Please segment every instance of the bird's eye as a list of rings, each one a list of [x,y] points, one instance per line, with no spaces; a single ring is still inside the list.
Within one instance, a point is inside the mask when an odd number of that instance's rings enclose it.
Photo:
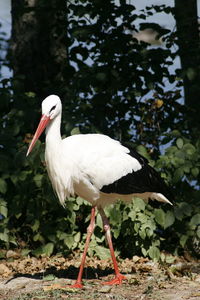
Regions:
[[[56,105],[54,105],[50,110],[50,112],[54,110],[56,107]]]

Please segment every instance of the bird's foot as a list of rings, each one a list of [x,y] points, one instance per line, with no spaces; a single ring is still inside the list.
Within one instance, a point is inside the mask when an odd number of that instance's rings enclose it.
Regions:
[[[101,283],[104,285],[118,285],[122,284],[122,280],[127,280],[127,278],[123,275],[119,273],[120,274],[117,274],[115,278],[113,280]]]
[[[75,282],[77,283],[67,286],[70,288],[75,289],[73,288],[82,289],[83,288],[83,284],[79,282]]]

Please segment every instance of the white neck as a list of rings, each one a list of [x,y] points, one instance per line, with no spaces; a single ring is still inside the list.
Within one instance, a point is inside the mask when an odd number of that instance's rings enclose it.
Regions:
[[[62,139],[61,138],[60,128],[61,124],[61,114],[59,114],[51,121],[50,122],[46,129],[46,147],[51,146],[49,147],[56,146],[60,143]]]

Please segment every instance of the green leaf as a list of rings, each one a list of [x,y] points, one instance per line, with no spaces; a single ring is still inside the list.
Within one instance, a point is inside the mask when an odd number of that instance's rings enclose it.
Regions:
[[[165,262],[169,264],[175,263],[174,262],[176,259],[177,258],[171,255],[167,255],[169,254],[165,255]]]
[[[6,206],[2,205],[0,205],[0,215],[5,216],[3,217],[7,218],[8,212],[8,210]]]
[[[96,221],[96,226],[97,226],[102,229],[103,225],[102,223],[102,219],[100,215],[101,214],[97,214]]]
[[[160,258],[160,251],[158,247],[154,246],[150,246],[149,251],[148,249],[148,253],[150,257],[151,258],[155,261],[158,261]]]
[[[81,238],[81,236],[80,232],[77,232],[74,236],[74,241],[77,243],[79,243]]]
[[[0,234],[0,240],[6,242],[10,241],[9,240],[9,237],[7,232],[5,231],[1,233]]]
[[[147,253],[147,251],[143,246],[141,249],[143,255],[146,257]]]
[[[33,178],[35,183],[37,187],[41,187],[42,186],[42,182],[43,176],[42,174],[38,174],[33,177],[35,178]]]
[[[182,235],[180,239],[180,244],[184,249],[184,247],[186,243],[186,241],[187,241],[189,236],[187,235]]]
[[[113,235],[116,240],[119,236],[120,234],[120,227],[116,227],[118,228],[113,228]]]
[[[183,168],[180,168],[176,169],[174,173],[173,180],[175,183],[182,179],[183,175],[184,175],[184,171]]]
[[[53,252],[54,248],[54,244],[52,243],[47,243],[46,245],[38,247],[36,250],[32,251],[32,254],[36,256],[36,257],[43,256],[51,256],[51,255]]]
[[[146,235],[145,226],[141,226],[139,232],[139,236],[142,237],[140,238],[144,240],[146,237]]]
[[[145,209],[146,204],[145,203],[142,199],[138,198],[134,198],[133,202],[135,210],[138,211],[144,211]]]
[[[48,281],[52,281],[56,279],[56,276],[53,274],[49,274],[45,276],[44,275],[43,280]]]
[[[183,149],[189,156],[194,154],[196,151],[196,149],[192,144],[188,143],[184,145],[183,148]]]
[[[110,258],[110,253],[109,249],[105,248],[102,246],[97,245],[95,249],[96,254],[100,257],[99,258],[104,260],[105,259],[106,259]]]
[[[140,224],[135,222],[134,225],[134,229],[136,233],[139,233],[140,225]]]
[[[190,204],[189,206],[189,204],[185,202],[181,202],[178,207],[175,207],[174,211],[175,213],[175,217],[179,220],[183,220],[181,219],[185,216],[183,215],[190,216],[191,216],[192,212],[192,208]]]
[[[19,180],[21,181],[25,181],[26,180],[28,175],[29,175],[29,171],[21,171],[18,177]]]
[[[110,211],[110,221],[113,225],[117,224],[121,224],[121,217],[122,215],[120,210],[117,206],[113,206],[110,210],[109,213]]]
[[[2,259],[6,258],[6,251],[2,250],[4,251],[0,250],[0,259]]]
[[[197,177],[199,174],[199,168],[195,167],[191,169],[191,172],[194,177]]]
[[[1,178],[0,179],[0,192],[3,194],[5,194],[7,190],[7,184],[5,180]]]
[[[80,134],[80,130],[79,127],[74,127],[71,131],[71,135],[75,135]]]
[[[66,234],[66,236],[64,240],[65,245],[70,249],[73,247],[74,243],[74,237],[72,235],[68,234]]]
[[[139,154],[140,154],[149,160],[150,160],[150,156],[148,152],[147,153],[147,148],[142,145],[138,145],[140,146],[137,146],[137,152],[139,152]]]
[[[181,135],[180,131],[176,130],[173,130],[173,132],[172,130],[170,134],[175,137],[179,137]]]
[[[200,222],[200,213],[197,214],[196,214],[191,218],[190,222],[190,226],[197,226]]]
[[[165,215],[165,219],[164,228],[165,229],[169,227],[174,223],[175,219],[174,213],[171,211],[167,211]]]
[[[100,72],[96,74],[96,79],[99,81],[105,81],[107,76],[107,74],[102,72]]]
[[[136,217],[136,211],[132,209],[128,214],[128,215],[132,221],[135,221]]]
[[[194,68],[189,67],[189,69],[188,67],[186,73],[189,80],[189,81],[193,81],[197,74],[196,73],[196,69]]]
[[[30,249],[22,249],[21,252],[21,256],[28,256],[31,251]]]
[[[155,212],[155,219],[157,223],[163,227],[165,226],[165,212],[161,209],[156,209]]]
[[[200,240],[200,226],[198,226],[196,233],[197,236]]]
[[[182,138],[179,138],[176,140],[176,144],[179,149],[181,149],[182,148],[184,143]]]
[[[31,227],[34,233],[35,232],[39,229],[40,224],[39,220],[36,219],[34,222],[34,223]]]

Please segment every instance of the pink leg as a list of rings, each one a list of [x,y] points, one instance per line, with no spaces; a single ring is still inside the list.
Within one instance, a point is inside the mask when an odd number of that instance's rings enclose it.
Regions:
[[[123,279],[124,280],[127,278],[119,272],[119,270],[114,252],[113,244],[112,243],[112,239],[111,235],[109,222],[108,219],[105,214],[104,210],[100,207],[98,207],[99,212],[102,218],[104,230],[105,230],[105,234],[109,247],[111,255],[112,260],[113,262],[115,273],[115,277],[113,280],[106,282],[105,282],[102,284],[108,285],[121,284]]]
[[[82,256],[81,265],[80,263],[79,273],[76,281],[75,284],[74,284],[69,287],[74,288],[83,288],[82,281],[82,276],[85,262],[86,258],[86,256],[89,244],[91,237],[94,231],[95,225],[95,217],[96,207],[92,207],[91,214],[91,218],[90,223],[87,229],[87,236],[84,251]]]

